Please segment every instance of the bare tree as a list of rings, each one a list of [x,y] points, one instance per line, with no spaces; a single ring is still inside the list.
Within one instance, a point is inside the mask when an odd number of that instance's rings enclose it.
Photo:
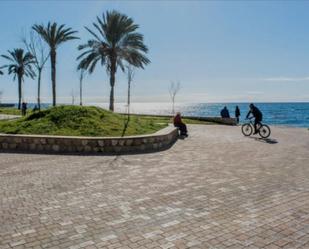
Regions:
[[[43,44],[43,42],[41,38],[38,34],[33,31],[31,31],[28,39],[26,35],[25,34],[22,40],[25,45],[27,50],[33,55],[34,59],[34,66],[36,69],[38,77],[37,101],[39,111],[41,108],[41,99],[40,95],[41,91],[41,77],[43,69],[49,57],[49,52],[48,54],[47,49]]]
[[[131,98],[130,100],[131,96],[131,84],[133,80],[135,73],[134,69],[132,65],[128,65],[127,68],[127,72],[128,88],[127,104],[127,108],[128,120],[130,119],[130,106]]]
[[[71,91],[72,105],[76,104],[75,103],[75,92],[73,88]]]
[[[179,91],[181,86],[179,81],[176,82],[172,81],[171,82],[169,88],[169,93],[171,98],[172,104],[172,113],[174,116],[175,112],[175,99],[176,95]]]
[[[126,67],[127,76],[128,84],[127,101],[127,119],[125,120],[124,127],[122,134],[122,138],[124,136],[128,127],[130,120],[130,105],[131,99],[130,101],[131,95],[131,84],[133,80],[135,74],[134,67],[132,65],[128,64]]]
[[[84,105],[83,104],[82,100],[82,96],[83,90],[82,92],[83,88],[82,85],[84,77],[85,77],[86,71],[85,69],[81,68],[80,71],[80,83],[79,81],[80,85],[79,84],[80,88],[80,92],[79,90],[80,98],[80,106]]]

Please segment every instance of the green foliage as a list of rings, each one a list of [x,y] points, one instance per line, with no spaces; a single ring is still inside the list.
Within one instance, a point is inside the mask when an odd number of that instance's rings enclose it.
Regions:
[[[52,49],[56,50],[57,47],[61,44],[67,41],[71,40],[78,39],[78,37],[74,36],[77,32],[78,31],[75,31],[70,28],[66,28],[64,24],[60,25],[59,25],[55,22],[51,23],[50,21],[46,26],[37,24],[33,25],[32,29],[38,33],[42,38],[49,46],[52,51]]]
[[[32,113],[25,117],[18,120],[0,122],[0,132],[4,133],[19,134],[38,134],[57,135],[80,136],[122,136],[127,119],[126,115],[116,114],[100,108],[94,107],[68,106],[58,106],[43,111]],[[153,133],[161,129],[167,125],[167,122],[159,122],[154,118],[152,119],[134,116],[131,116],[130,120],[124,135],[132,135]]]
[[[34,58],[32,54],[28,52],[26,52],[22,49],[15,49],[12,51],[8,50],[8,55],[2,55],[0,56],[4,58],[11,64],[7,64],[1,67],[2,68],[8,68],[8,74],[13,74],[14,78],[14,79],[19,76],[22,80],[24,76],[34,78],[35,74],[32,68],[32,66],[34,62]]]
[[[0,107],[0,114],[16,115],[21,115],[21,111],[16,108],[6,107]]]

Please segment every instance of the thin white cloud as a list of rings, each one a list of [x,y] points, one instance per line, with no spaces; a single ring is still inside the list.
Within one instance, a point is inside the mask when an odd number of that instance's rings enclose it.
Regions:
[[[307,77],[274,77],[266,78],[262,79],[265,81],[280,82],[290,82],[305,81],[309,81],[309,76],[305,76]]]

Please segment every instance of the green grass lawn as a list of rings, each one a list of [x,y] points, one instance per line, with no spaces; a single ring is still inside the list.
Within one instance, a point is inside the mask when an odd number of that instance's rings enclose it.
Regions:
[[[130,121],[125,129],[127,119],[126,115],[114,113],[101,108],[95,107],[67,106],[58,106],[30,114],[17,120],[0,121],[0,133],[17,134],[40,134],[53,135],[76,136],[113,136],[149,134],[153,133],[167,126],[167,124],[171,122],[171,118],[167,117],[159,117],[147,116],[131,115]],[[184,122],[192,124],[210,124],[207,122],[185,119]],[[6,113],[17,114],[12,111]],[[0,108],[3,109],[10,109],[8,108]]]
[[[21,111],[16,108],[4,107],[0,107],[0,114],[4,114],[15,115],[21,115]]]
[[[145,119],[154,120],[156,120],[156,122],[162,122],[171,123],[173,122],[172,117],[153,116],[142,115],[135,115],[141,117]],[[207,125],[216,124],[212,122],[198,120],[187,118],[182,118],[182,121],[187,124],[200,124]],[[132,116],[135,116],[133,113]]]

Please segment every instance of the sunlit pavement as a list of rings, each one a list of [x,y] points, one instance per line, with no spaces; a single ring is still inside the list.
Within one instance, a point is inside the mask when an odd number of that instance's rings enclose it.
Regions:
[[[10,115],[4,114],[0,114],[0,120],[7,120],[20,118],[22,116],[16,115]]]
[[[189,126],[190,136],[184,140],[178,140],[172,148],[163,152],[141,155],[111,156],[76,156],[13,154],[0,154],[0,248],[120,248],[217,248],[309,248],[309,131],[305,129],[281,128],[272,128],[272,138],[266,141],[242,136],[239,127],[217,126],[197,126]]]

